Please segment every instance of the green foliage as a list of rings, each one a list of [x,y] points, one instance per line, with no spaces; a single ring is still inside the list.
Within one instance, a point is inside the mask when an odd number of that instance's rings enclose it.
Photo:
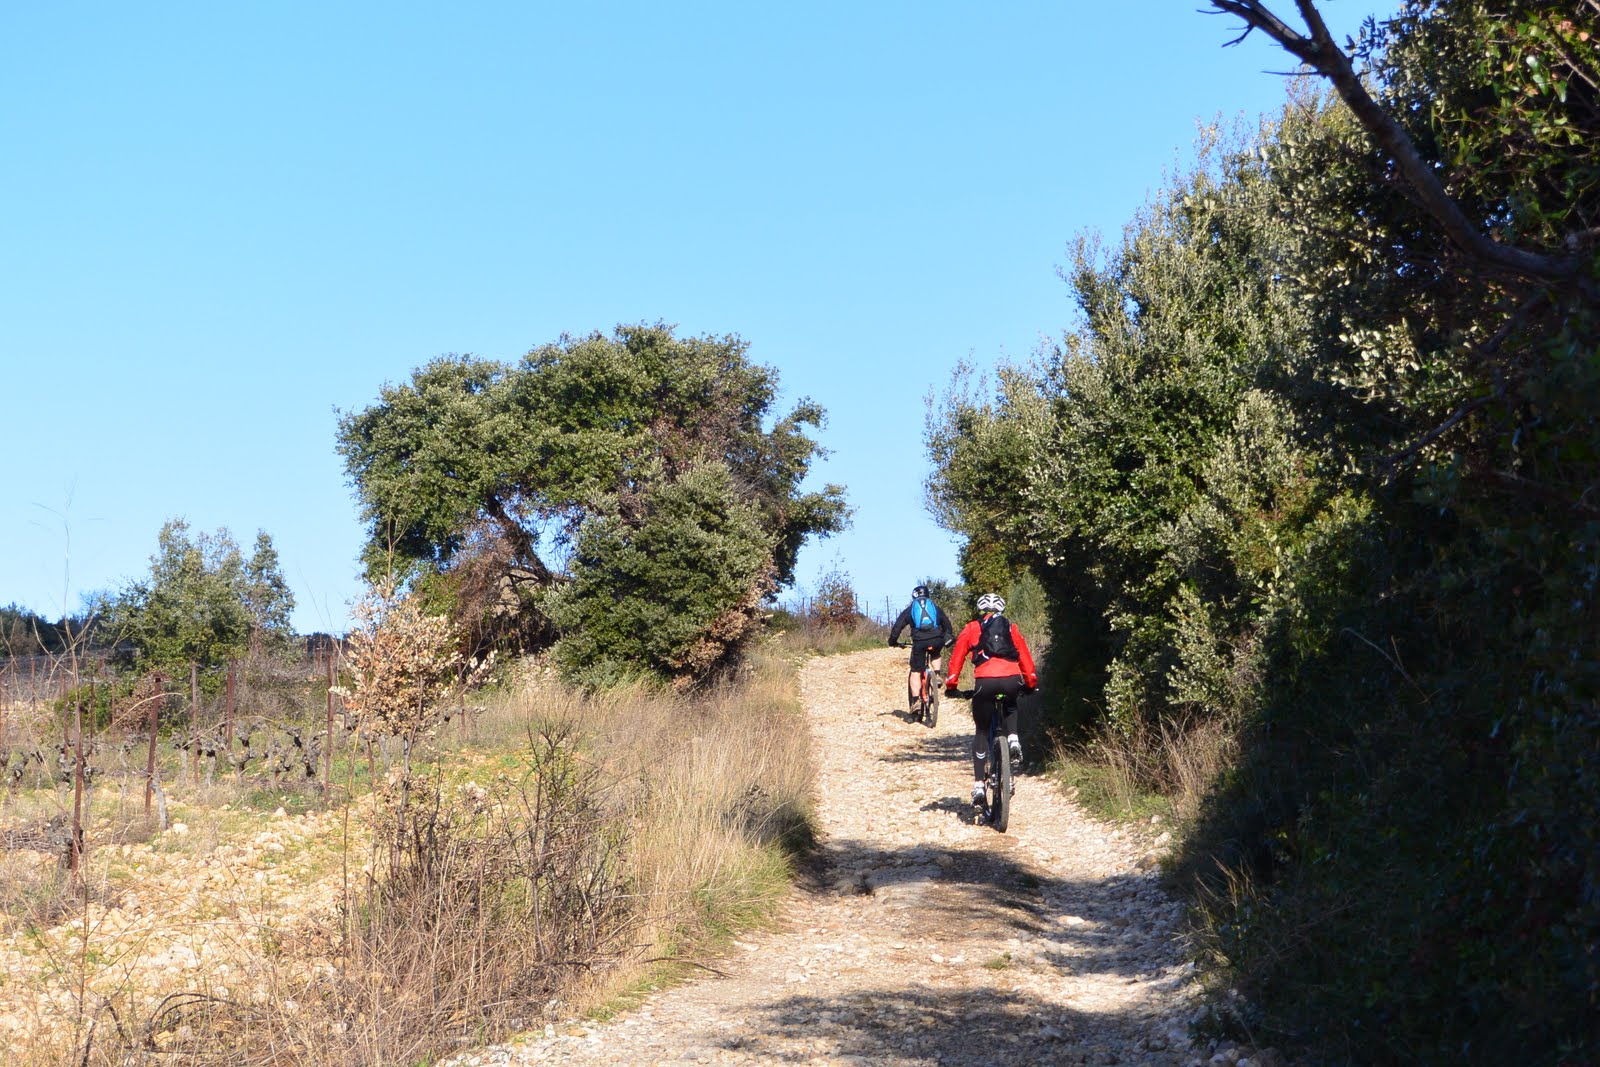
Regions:
[[[1344,122],[1330,122],[1268,152],[1303,234],[1342,232],[1305,260],[1306,302],[1319,329],[1295,399],[1327,452],[1346,457],[1356,476],[1307,529],[1315,545],[1285,582],[1259,715],[1247,725],[1241,758],[1193,835],[1182,876],[1216,895],[1215,944],[1262,1012],[1258,1024],[1345,1051],[1352,1060],[1580,1061],[1600,1045],[1593,1006],[1600,997],[1600,885],[1592,859],[1599,853],[1600,641],[1594,595],[1600,516],[1587,501],[1600,478],[1600,439],[1591,404],[1600,387],[1595,244],[1569,238],[1600,214],[1594,144],[1600,136],[1595,50],[1600,13],[1563,4],[1409,4],[1373,52],[1382,101],[1441,172],[1452,198],[1502,241],[1545,255],[1581,254],[1578,280],[1555,287],[1507,276],[1448,244]],[[1213,876],[1220,858],[1241,879],[1226,887]]]
[[[708,462],[654,488],[629,522],[617,514],[598,518],[583,526],[571,563],[571,579],[548,600],[549,613],[565,634],[557,646],[557,659],[573,676],[590,680],[620,680],[637,673],[695,681],[726,664],[758,629],[761,604],[769,590],[772,545],[758,509],[742,499],[726,466]]]
[[[1045,415],[1029,375],[1010,367],[1001,368],[993,397],[986,396],[991,384],[966,365],[957,368],[954,386],[938,406],[930,396],[925,438],[934,469],[925,484],[928,507],[943,527],[959,533],[966,539],[958,559],[964,586],[978,592],[1003,589],[1026,565],[1020,537],[1025,514],[1031,439]]]
[[[952,583],[945,579],[930,576],[922,579],[921,584],[927,587],[930,599],[943,608],[951,615],[953,622],[970,603],[975,602],[976,596],[969,593],[966,583]]]
[[[253,641],[285,640],[290,634],[288,616],[294,604],[269,535],[259,533],[252,556],[246,559],[227,529],[192,535],[185,521],[176,518],[163,524],[147,578],[132,583],[101,606],[107,629],[130,650],[136,668],[186,669],[191,663],[208,670],[243,654]]]
[[[1206,910],[1211,955],[1251,1005],[1251,1031],[1334,1062],[1589,1062],[1599,1046],[1600,840],[1600,508],[1600,429],[1592,399],[1600,393],[1600,176],[1592,146],[1600,141],[1599,11],[1591,4],[1412,2],[1363,45],[1375,98],[1403,127],[1467,217],[1500,242],[1570,269],[1523,275],[1450,240],[1349,113],[1298,87],[1282,118],[1253,143],[1217,146],[1135,220],[1113,254],[1083,244],[1069,274],[1083,323],[1041,367],[1014,375],[987,405],[956,396],[933,435],[935,513],[966,538],[975,567],[1022,560],[1048,591],[1063,710],[1092,706],[1097,723],[1128,736],[1200,722],[1227,729],[1238,758],[1217,777],[1170,873]],[[995,475],[975,453],[1012,440],[1016,476]]]
[[[656,619],[666,628],[601,649],[601,636],[565,632],[563,662],[592,668],[604,660],[680,677],[723,662],[708,649],[735,647],[743,637],[718,629],[754,609],[744,602],[792,581],[796,554],[806,537],[840,530],[849,517],[840,486],[804,493],[799,487],[820,449],[805,431],[822,425],[823,411],[807,400],[775,418],[776,372],[747,359],[747,344],[735,337],[678,338],[668,326],[620,326],[613,335],[565,336],[512,364],[451,355],[418,370],[407,385],[385,387],[378,405],[341,417],[338,445],[370,526],[366,558],[372,572],[400,572],[479,631],[537,645],[572,627],[595,625],[610,639]],[[688,575],[689,554],[704,549],[724,572]],[[617,595],[605,610],[596,598]]]
[[[1032,370],[1004,369],[995,401],[981,404],[963,381],[928,434],[937,472],[928,487],[936,516],[967,539],[960,559],[969,588],[1007,588],[1026,570],[1040,581],[1052,623],[1051,693],[1059,722],[1082,725],[1097,706],[1125,729],[1174,713],[1237,716],[1249,693],[1216,683],[1233,651],[1257,644],[1261,610],[1306,509],[1283,507],[1278,498],[1318,493],[1293,442],[1293,418],[1261,392],[1276,359],[1302,342],[1307,324],[1275,267],[1296,250],[1296,240],[1276,214],[1266,168],[1245,143],[1210,139],[1199,167],[1149,206],[1112,252],[1080,240],[1068,274],[1084,323]],[[1215,534],[1243,518],[1249,526],[1224,539]],[[1201,598],[1216,610],[1196,611]]]
[[[294,606],[294,598],[282,573],[279,557],[269,535],[259,530],[251,556],[243,561],[243,575],[237,591],[252,622],[253,633],[264,636],[283,637],[292,633],[290,615]]]
[[[124,702],[132,692],[136,683],[134,678],[124,675],[75,684],[49,702],[57,722],[69,719],[69,709],[81,715],[84,728],[93,731],[100,731],[112,725],[114,712],[119,702]]]

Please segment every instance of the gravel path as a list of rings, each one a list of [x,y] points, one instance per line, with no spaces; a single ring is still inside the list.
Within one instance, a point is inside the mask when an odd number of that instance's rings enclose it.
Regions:
[[[971,718],[965,702],[948,702],[934,731],[908,721],[904,708],[905,652],[885,649],[808,661],[801,669],[802,698],[817,738],[823,861],[819,884],[796,892],[775,929],[735,942],[723,978],[707,978],[653,994],[638,1010],[605,1024],[569,1023],[517,1044],[476,1051],[455,1061],[462,1065],[709,1063],[974,1067],[1002,1064],[1203,1064],[1212,1058],[1187,1042],[1185,1020],[1194,1012],[1187,969],[1173,937],[1181,910],[1159,890],[1142,844],[1092,821],[1048,782],[1024,775],[1019,781],[1008,834],[973,823],[969,810]]]

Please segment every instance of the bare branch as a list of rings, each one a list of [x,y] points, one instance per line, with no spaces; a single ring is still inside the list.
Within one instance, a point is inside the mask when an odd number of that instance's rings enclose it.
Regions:
[[[1422,697],[1425,703],[1431,701],[1431,694],[1424,690],[1407,671],[1399,657],[1397,646],[1391,636],[1391,646],[1395,648],[1395,654],[1393,655],[1351,627],[1344,627],[1343,632],[1356,638],[1374,650],[1390,664],[1402,678],[1414,688]]]
[[[1246,21],[1247,27],[1245,34],[1230,44],[1243,40],[1251,28],[1259,28],[1282,47],[1309,64],[1312,60],[1301,51],[1312,45],[1310,41],[1279,19],[1258,0],[1213,0],[1213,7],[1223,13],[1232,14]]]
[[[1426,212],[1442,227],[1452,244],[1485,266],[1519,277],[1555,283],[1576,282],[1587,291],[1592,285],[1578,276],[1586,261],[1579,255],[1550,255],[1496,242],[1477,229],[1445,189],[1436,171],[1423,157],[1408,135],[1369,93],[1347,55],[1333,39],[1313,0],[1294,0],[1309,29],[1309,37],[1293,29],[1271,12],[1261,0],[1213,0],[1214,9],[1243,19],[1249,27],[1258,28],[1319,75],[1327,79],[1378,147],[1393,159]]]
[[[1568,235],[1566,239],[1569,249],[1575,252],[1581,248],[1600,241],[1600,227],[1593,227],[1586,230],[1574,232]]]
[[[1383,465],[1391,470],[1410,459],[1445,434],[1469,414],[1483,407],[1503,394],[1502,390],[1497,389],[1492,392],[1460,406],[1441,424],[1395,455],[1385,460]]]

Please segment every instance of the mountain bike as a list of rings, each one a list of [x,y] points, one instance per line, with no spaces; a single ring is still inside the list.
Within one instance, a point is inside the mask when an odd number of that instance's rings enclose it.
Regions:
[[[940,694],[940,686],[935,667],[930,664],[926,664],[920,675],[919,717],[930,729],[937,725]]]
[[[941,685],[930,654],[919,676],[919,686],[918,705],[912,716],[913,721],[923,722],[931,729],[937,724]],[[895,648],[907,647],[903,642],[897,642]]]
[[[985,779],[985,797],[982,813],[983,820],[1002,834],[1007,830],[1014,786],[1010,749],[1006,736],[999,731],[1002,717],[1002,698],[997,694],[994,699],[995,705],[991,712],[988,736]],[[974,690],[950,690],[951,695],[971,701]]]

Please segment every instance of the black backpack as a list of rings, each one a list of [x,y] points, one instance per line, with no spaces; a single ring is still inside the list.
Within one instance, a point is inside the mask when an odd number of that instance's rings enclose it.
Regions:
[[[975,663],[982,663],[994,657],[1015,661],[1019,659],[1019,653],[1011,634],[1011,622],[1002,615],[996,614],[980,622],[980,636],[973,658]]]

